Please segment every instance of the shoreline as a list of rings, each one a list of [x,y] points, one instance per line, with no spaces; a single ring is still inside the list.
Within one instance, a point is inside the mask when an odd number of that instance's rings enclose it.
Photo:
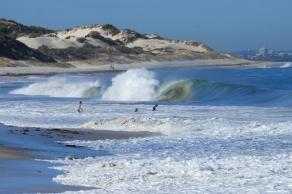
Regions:
[[[7,146],[3,145],[0,145],[0,160],[8,159],[21,160],[26,159],[30,159],[30,157],[26,154],[26,150],[24,149],[12,147]]]
[[[84,64],[82,61],[73,63],[72,67],[64,67],[50,66],[47,64],[31,65],[27,62],[26,66],[21,65],[12,67],[6,66],[0,66],[0,76],[17,76],[40,75],[52,75],[66,73],[97,73],[114,72],[125,71],[129,69],[141,68],[154,69],[172,68],[199,67],[264,67],[268,67],[276,64],[281,66],[287,62],[263,62],[249,61],[241,59],[233,59],[235,60],[227,59],[208,59],[206,60],[196,60],[174,61],[164,61],[160,62],[156,61],[146,62],[140,62],[125,64],[119,64],[113,63],[109,64],[97,65]]]
[[[77,186],[64,185],[58,184],[52,181],[53,177],[59,174],[59,172],[55,170],[49,168],[50,164],[45,162],[37,161],[33,154],[33,150],[15,146],[0,145],[0,193],[12,194],[13,193],[52,193],[70,191],[86,190],[91,188],[87,187]]]
[[[49,168],[54,165],[56,165],[45,161],[48,160],[54,160],[60,158],[67,158],[71,159],[103,156],[111,154],[104,151],[96,151],[83,147],[78,147],[73,145],[60,143],[60,142],[70,140],[88,140],[121,139],[145,137],[156,135],[149,132],[128,132],[76,129],[56,129],[34,128],[28,127],[22,128],[0,124],[0,168],[4,170],[0,170],[0,193],[52,193],[69,191],[88,190],[94,188],[88,187],[62,185],[54,182],[52,177],[54,177],[62,173],[62,172]]]

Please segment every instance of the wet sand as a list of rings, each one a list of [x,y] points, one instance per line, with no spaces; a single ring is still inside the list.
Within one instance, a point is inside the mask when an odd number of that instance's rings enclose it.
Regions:
[[[20,159],[18,160],[23,159],[27,159],[29,158],[26,154],[25,156],[25,151],[23,149],[15,148],[4,146],[0,146],[0,159],[16,159],[14,160]]]
[[[57,193],[55,192],[73,191],[77,191],[81,189],[85,190],[90,188],[74,186],[60,185],[52,182],[52,177],[56,176],[60,172],[53,170],[47,168],[51,165],[49,163],[37,161],[32,159],[11,159],[7,158],[5,159],[0,159],[0,193],[6,194],[15,193],[46,193],[50,192]]]
[[[147,131],[135,132],[119,131],[101,130],[79,129],[67,129],[53,128],[49,129],[39,128],[21,128],[14,130],[10,130],[10,134],[11,133],[33,136],[39,136],[45,138],[52,138],[55,140],[59,141],[72,139],[77,140],[95,140],[116,139],[125,139],[143,137],[147,137],[161,134],[148,132]]]
[[[60,141],[75,140],[92,140],[115,139],[122,139],[142,137],[157,135],[149,132],[128,132],[106,131],[99,130],[99,131],[80,129],[54,129],[32,128],[20,128],[9,126],[0,125],[0,193],[37,193],[50,192],[54,193],[58,192],[84,190],[93,188],[84,187],[61,185],[52,181],[52,178],[59,174],[61,172],[48,168],[54,164],[52,164],[43,160],[52,160],[66,157],[70,159],[89,157],[97,157],[111,154],[104,151],[97,151],[82,147],[60,143]]]

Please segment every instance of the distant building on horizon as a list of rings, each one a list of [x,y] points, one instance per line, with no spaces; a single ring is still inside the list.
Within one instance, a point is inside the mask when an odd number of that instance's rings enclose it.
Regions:
[[[232,53],[241,58],[242,58],[250,60],[261,61],[266,61],[285,62],[292,62],[292,50],[289,51],[289,50],[284,51],[274,50],[266,48],[262,47],[264,48],[254,49],[250,49]]]
[[[273,55],[273,50],[266,48],[262,48],[258,49],[258,50],[256,55],[259,56],[264,56]]]

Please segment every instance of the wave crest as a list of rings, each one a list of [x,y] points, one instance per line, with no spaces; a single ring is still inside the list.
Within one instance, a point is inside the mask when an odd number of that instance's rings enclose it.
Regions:
[[[145,69],[132,69],[118,75],[112,79],[112,84],[105,92],[102,97],[103,100],[112,101],[149,101],[153,100],[157,89],[159,85],[159,81],[155,79],[154,73]]]
[[[31,95],[47,96],[52,97],[93,97],[97,97],[98,94],[101,88],[99,81],[91,82],[87,81],[75,82],[65,77],[62,77],[54,76],[45,81],[41,82],[37,82],[24,87],[19,89],[14,90],[11,92],[12,94]]]
[[[12,94],[33,95],[41,95],[53,97],[83,97],[98,98],[105,101],[159,101],[174,102],[197,101],[204,101],[221,100],[241,97],[246,96],[253,96],[262,91],[254,87],[241,85],[240,85],[193,79],[165,81],[163,76],[157,76],[151,71],[144,69],[132,69],[112,77],[111,85],[106,84],[102,78],[99,78],[102,84],[101,86],[99,81],[87,81],[76,79],[70,79],[66,76],[60,77],[54,76],[45,81],[33,83],[29,85],[11,92]],[[163,85],[159,83],[163,81]]]
[[[237,96],[252,95],[261,91],[253,87],[249,86],[238,85],[228,84],[221,83],[204,80],[198,80],[194,79],[192,80],[187,80],[177,81],[169,85],[162,90],[157,97],[157,100],[164,101],[179,101],[198,100],[202,101],[220,99],[229,97],[233,96],[233,97]]]
[[[83,126],[85,128],[102,130],[127,131],[144,131],[155,132],[164,134],[169,135],[180,133],[181,133],[185,130],[188,130],[193,128],[191,124],[193,122],[192,121],[188,119],[178,118],[139,118],[132,117],[128,118],[124,118],[106,119],[86,122]]]

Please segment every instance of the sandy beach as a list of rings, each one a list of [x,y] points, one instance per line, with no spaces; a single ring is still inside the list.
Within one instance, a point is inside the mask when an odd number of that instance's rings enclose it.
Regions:
[[[26,155],[25,156],[25,151],[22,149],[15,148],[3,146],[0,146],[0,159],[26,159],[30,158]]]
[[[208,60],[202,60],[180,61],[167,61],[161,62],[155,61],[145,62],[141,62],[126,64],[114,64],[116,63],[108,64],[103,64],[97,65],[81,62],[76,61],[71,63],[72,66],[68,67],[61,67],[45,64],[30,64],[29,62],[21,61],[17,62],[14,66],[8,66],[4,65],[0,66],[0,76],[10,76],[33,75],[49,75],[65,73],[88,73],[103,72],[120,71],[124,71],[129,69],[142,68],[153,69],[170,68],[193,67],[268,67],[274,65],[284,65],[286,62],[263,62],[249,61],[241,59],[233,59],[235,60],[227,59],[210,59]]]
[[[82,158],[86,156],[92,156],[105,155],[109,153],[98,152],[87,149],[83,147],[58,143],[59,141],[63,141],[77,139],[90,139],[94,140],[101,139],[125,139],[129,138],[150,136],[155,135],[147,132],[141,132],[137,133],[133,132],[96,131],[84,130],[53,129],[33,128],[20,128],[1,125],[0,130],[0,193],[37,193],[50,192],[54,193],[59,192],[93,189],[89,187],[84,187],[61,185],[53,182],[51,179],[61,172],[49,168],[52,164],[44,160],[49,160],[67,157],[76,158]]]
[[[13,193],[28,193],[51,192],[63,192],[68,190],[75,191],[73,190],[87,189],[83,187],[78,187],[62,185],[59,185],[51,181],[53,176],[57,175],[58,172],[48,168],[49,163],[42,162],[34,160],[33,155],[33,150],[18,147],[0,146],[0,193],[7,193],[5,194]]]

